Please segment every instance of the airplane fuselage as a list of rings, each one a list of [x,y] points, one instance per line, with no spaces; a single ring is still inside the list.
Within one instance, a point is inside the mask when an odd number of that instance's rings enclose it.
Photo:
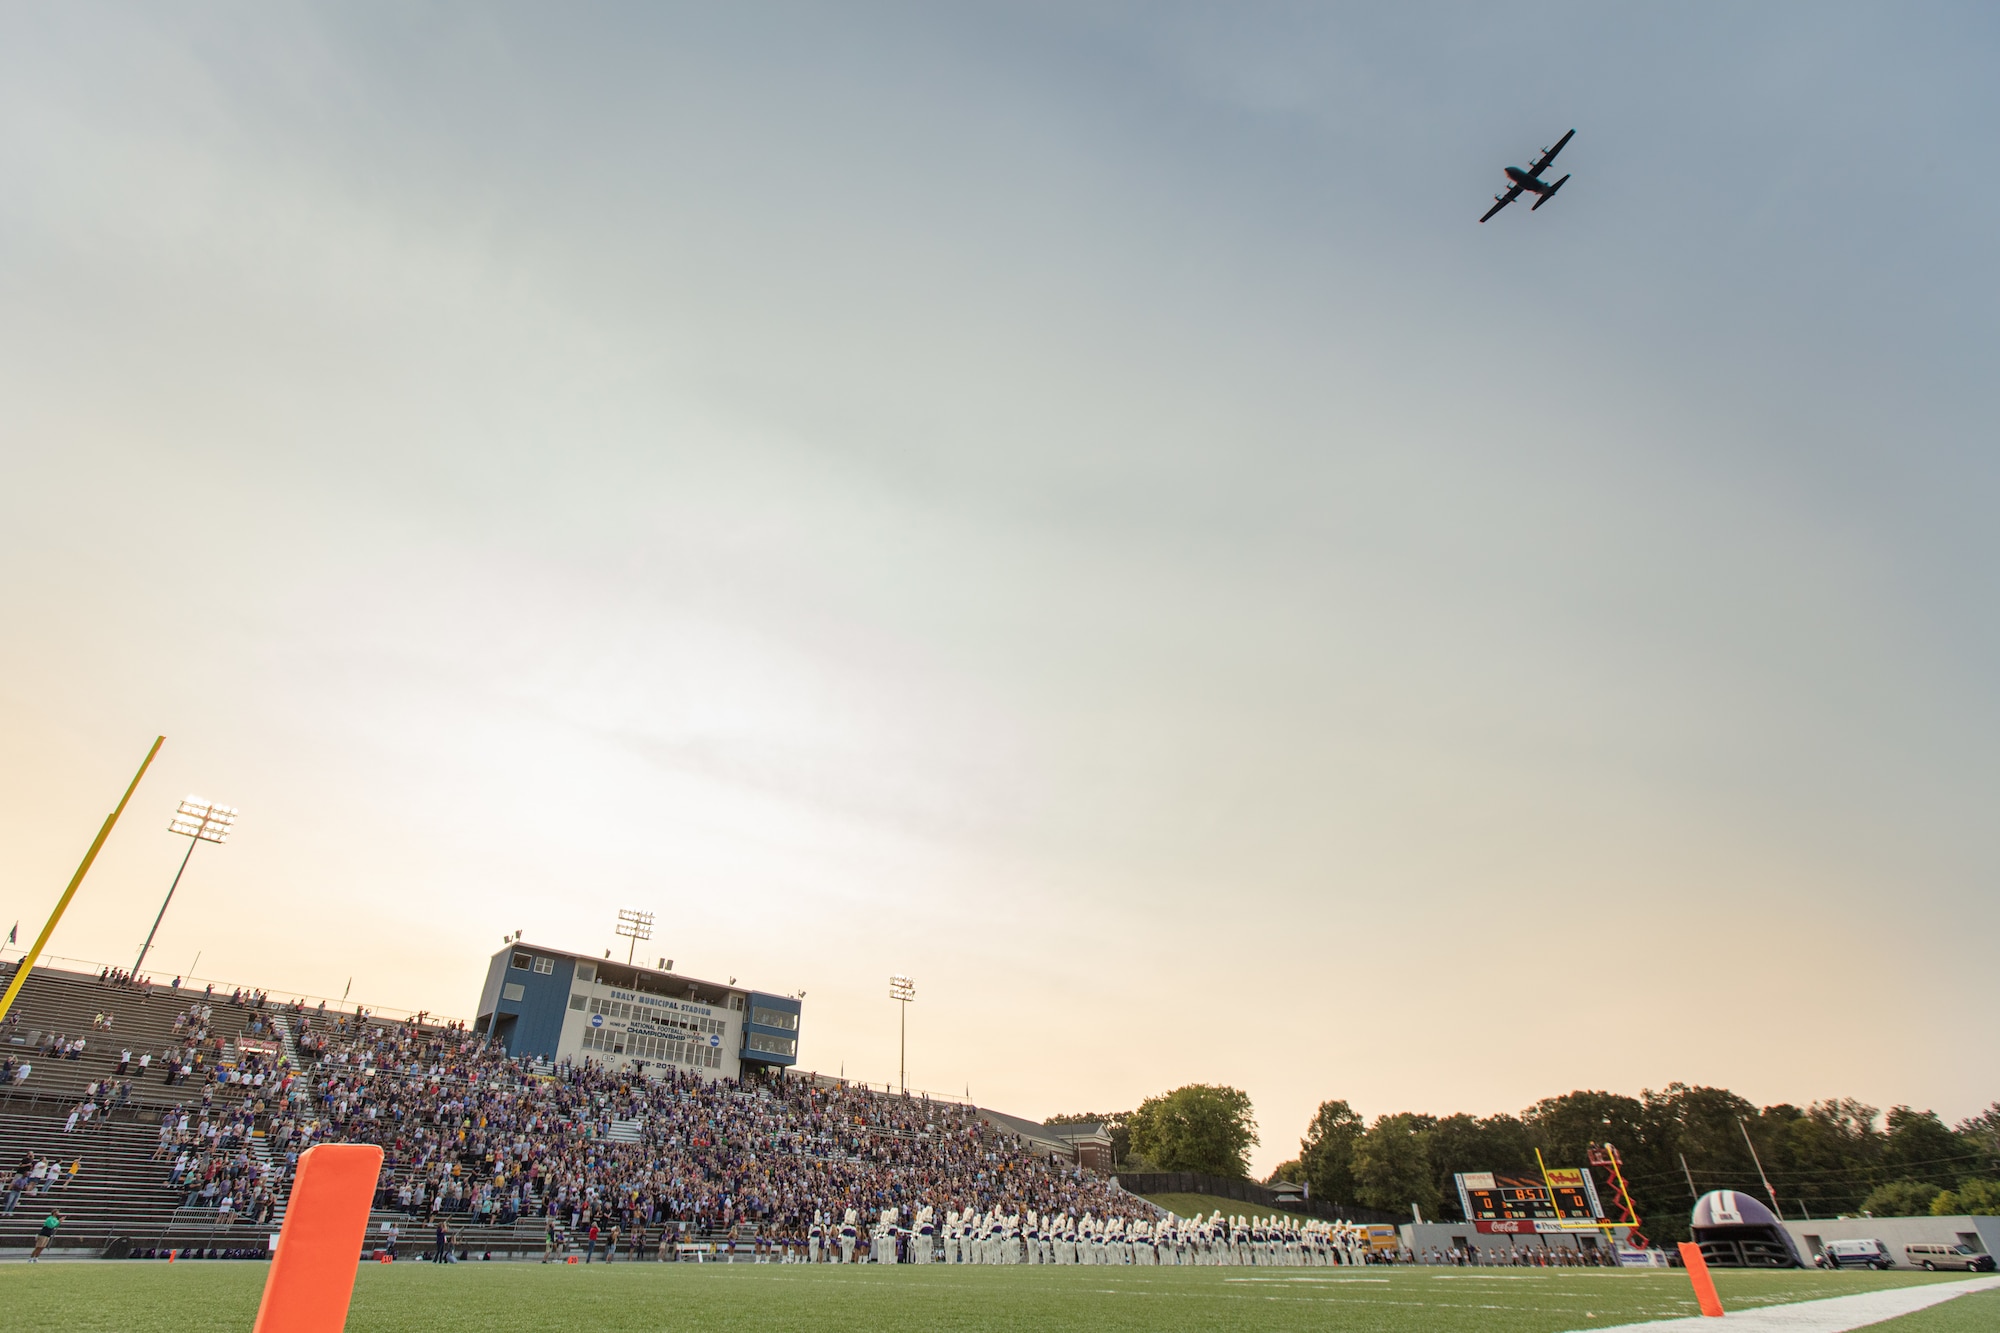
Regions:
[[[1549,192],[1549,187],[1540,179],[1517,167],[1509,166],[1504,169],[1508,178],[1519,187],[1538,194],[1545,194]]]

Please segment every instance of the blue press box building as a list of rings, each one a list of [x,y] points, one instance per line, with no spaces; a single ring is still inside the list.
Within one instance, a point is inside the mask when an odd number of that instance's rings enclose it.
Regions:
[[[565,1059],[658,1076],[670,1071],[694,1071],[712,1080],[789,1067],[796,1063],[801,1000],[685,977],[664,968],[651,969],[515,941],[493,955],[478,1009],[477,1028],[493,1033],[511,1055],[557,1061]]]

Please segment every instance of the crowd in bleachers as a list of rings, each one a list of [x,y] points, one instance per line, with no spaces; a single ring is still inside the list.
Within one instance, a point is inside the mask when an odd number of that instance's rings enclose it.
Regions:
[[[158,1157],[171,1159],[167,1184],[185,1195],[183,1207],[215,1207],[223,1225],[239,1214],[251,1221],[267,1221],[276,1210],[278,1180],[250,1148],[259,1110],[256,1103],[247,1101],[221,1107],[210,1104],[191,1109],[176,1107],[162,1116]]]
[[[124,969],[106,967],[99,972],[98,979],[102,985],[138,993],[142,1001],[150,997],[158,987],[151,977],[139,977]],[[231,990],[227,997],[230,1003],[246,1007],[261,1008],[269,1004],[268,992],[239,987]],[[168,985],[169,991],[177,994],[183,991],[183,979],[176,975]],[[216,998],[214,986],[209,983],[202,992],[205,999],[212,1001]],[[186,993],[193,995],[193,990],[189,986]]]
[[[366,1141],[385,1148],[385,1177],[378,1203],[419,1214],[458,1213],[502,1224],[523,1216],[547,1216],[580,1231],[594,1224],[721,1229],[740,1224],[802,1235],[815,1211],[931,1205],[1137,1216],[1150,1210],[1067,1163],[1039,1157],[962,1106],[821,1084],[805,1078],[706,1081],[689,1072],[649,1080],[587,1064],[562,1064],[541,1074],[460,1028],[429,1029],[301,1015],[313,1058],[301,1098],[272,1127],[272,1141],[288,1163],[315,1141]]]
[[[15,1166],[6,1174],[4,1201],[0,1201],[0,1215],[12,1215],[23,1199],[56,1193],[81,1172],[82,1166],[80,1157],[67,1167],[59,1160],[24,1150]]]
[[[39,1010],[50,1031],[0,1057],[0,1082],[25,1078],[30,1061],[69,1054],[93,1082],[59,1081],[72,1112],[62,1123],[79,1136],[137,1108],[160,1116],[153,1177],[177,1206],[215,1209],[219,1218],[270,1219],[281,1205],[300,1155],[316,1143],[362,1140],[383,1146],[386,1166],[376,1204],[456,1227],[531,1218],[566,1231],[736,1231],[803,1237],[816,1213],[945,1210],[1138,1218],[1152,1210],[1064,1161],[1042,1157],[965,1106],[880,1093],[799,1076],[710,1081],[685,1071],[650,1080],[596,1065],[517,1061],[460,1024],[397,1022],[296,1004],[275,1004],[262,992],[162,985],[107,969],[95,979],[101,986]]]
[[[64,1133],[73,1133],[81,1126],[87,1129],[100,1111],[107,1113],[124,1106],[131,1100],[132,1089],[129,1081],[102,1080],[89,1083],[85,1088],[83,1099],[74,1105],[68,1114],[64,1128]]]

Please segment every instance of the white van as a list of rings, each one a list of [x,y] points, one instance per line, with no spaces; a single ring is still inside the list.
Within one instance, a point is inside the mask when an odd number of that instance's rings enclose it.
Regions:
[[[1969,1272],[1986,1270],[1995,1268],[1995,1258],[1990,1254],[1974,1252],[1967,1244],[1911,1244],[1904,1247],[1907,1261],[1913,1266],[1933,1271],[1941,1269],[1962,1269]]]
[[[1881,1270],[1895,1267],[1894,1256],[1885,1243],[1878,1239],[1857,1239],[1853,1240],[1836,1240],[1825,1244],[1823,1257],[1829,1266],[1834,1268],[1863,1267]]]

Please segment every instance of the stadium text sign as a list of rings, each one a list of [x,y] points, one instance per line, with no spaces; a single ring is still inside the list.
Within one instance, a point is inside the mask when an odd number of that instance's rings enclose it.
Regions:
[[[1579,1222],[1567,1222],[1545,1219],[1516,1219],[1512,1220],[1478,1220],[1474,1222],[1475,1230],[1485,1234],[1554,1234],[1574,1230],[1591,1230],[1593,1226]]]

